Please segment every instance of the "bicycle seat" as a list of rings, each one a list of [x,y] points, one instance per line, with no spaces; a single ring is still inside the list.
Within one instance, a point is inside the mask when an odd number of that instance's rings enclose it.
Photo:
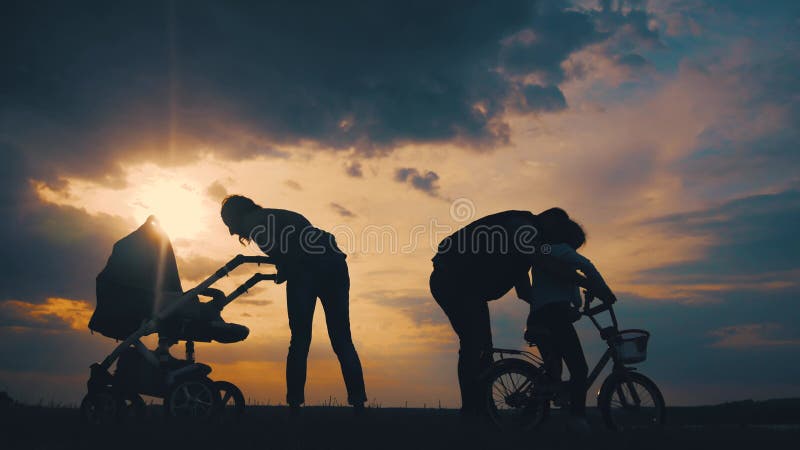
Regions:
[[[550,335],[550,331],[548,329],[538,328],[534,328],[532,329],[526,329],[524,333],[524,338],[526,342],[530,345],[536,345],[542,338],[546,338]]]

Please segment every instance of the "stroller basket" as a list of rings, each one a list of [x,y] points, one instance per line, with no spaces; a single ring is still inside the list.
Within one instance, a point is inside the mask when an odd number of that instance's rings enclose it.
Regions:
[[[612,345],[619,361],[625,364],[629,364],[638,363],[646,360],[647,354],[647,345],[650,334],[648,331],[637,329],[621,330],[613,339]]]

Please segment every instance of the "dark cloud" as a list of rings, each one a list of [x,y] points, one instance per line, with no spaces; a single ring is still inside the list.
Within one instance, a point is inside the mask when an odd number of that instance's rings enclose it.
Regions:
[[[423,174],[417,168],[397,168],[394,175],[395,181],[409,184],[415,189],[422,191],[432,196],[438,196],[439,184],[438,186],[439,175],[432,171],[427,171]]]
[[[36,159],[35,177],[54,183],[64,174],[79,175],[118,185],[122,182],[120,161],[151,161],[161,165],[186,163],[209,149],[224,157],[241,158],[257,155],[284,157],[283,144],[310,143],[326,149],[354,149],[360,155],[382,154],[409,142],[455,142],[468,147],[489,148],[509,140],[509,129],[503,118],[509,102],[519,93],[519,77],[538,74],[552,90],[564,79],[562,63],[577,50],[631,28],[639,38],[653,32],[641,27],[647,16],[645,11],[607,10],[600,12],[572,8],[568,2],[527,0],[458,2],[413,2],[313,2],[283,1],[242,4],[196,1],[113,3],[16,2],[5,9],[0,37],[15,44],[6,49],[0,83],[0,134]],[[531,111],[551,110],[553,96],[544,97],[545,105],[528,105]]]
[[[632,53],[627,54],[618,56],[616,59],[617,64],[630,68],[638,69],[646,67],[651,64],[642,56],[638,54]]]
[[[54,314],[31,314],[34,306],[29,303],[17,301],[5,301],[0,303],[0,328],[4,328],[23,329],[28,330],[33,329],[45,331],[66,331],[70,330],[70,322],[62,317]]]
[[[524,102],[520,106],[520,110],[527,111],[543,111],[550,112],[562,110],[567,107],[566,99],[560,89],[555,86],[551,86],[527,85],[522,88],[522,98]]]
[[[330,205],[333,210],[339,215],[343,217],[355,217],[355,213],[343,206],[337,203],[331,201]]]
[[[609,54],[624,54],[639,49],[655,49],[664,47],[657,29],[651,28],[650,23],[652,18],[647,12],[644,6],[645,2],[614,2],[610,0],[600,0],[601,10],[594,14],[594,23],[597,31],[606,37],[603,46]]]
[[[84,331],[68,330],[58,333],[57,337],[38,329],[13,329],[9,327],[0,327],[0,354],[5,355],[0,361],[0,370],[25,373],[31,371],[42,371],[46,373],[55,373],[63,375],[72,374],[82,374],[88,378],[88,364],[102,360],[113,348],[115,344],[113,340],[96,335],[90,335],[88,328]],[[26,344],[20,346],[21,341]]]
[[[797,225],[800,221],[800,191],[791,190],[778,193],[749,196],[700,211],[671,215],[650,221],[676,235],[704,236],[710,244],[709,248],[698,249],[699,256],[696,260],[650,270],[641,274],[647,281],[706,283],[741,280],[773,281],[769,275],[777,273],[781,278],[787,271],[800,270],[800,241],[797,237]]]
[[[356,161],[351,161],[353,162],[348,162],[345,166],[345,171],[348,176],[359,178],[363,176],[362,166],[360,162]]]
[[[50,296],[78,299],[94,299],[94,279],[106,262],[114,242],[132,231],[131,224],[121,218],[104,214],[92,215],[81,209],[42,203],[37,196],[27,174],[31,173],[28,167],[29,162],[19,153],[6,144],[0,143],[0,158],[3,172],[0,178],[0,191],[3,195],[0,211],[4,219],[0,225],[0,246],[3,250],[5,260],[0,271],[0,301],[10,299],[39,302]]]
[[[531,17],[531,22],[507,38],[500,52],[503,70],[512,75],[523,75],[534,74],[547,84],[556,84],[562,82],[566,76],[561,64],[569,55],[585,46],[602,40],[604,35],[596,29],[592,16],[578,11],[564,11],[551,5],[556,2],[543,2],[546,6],[540,9],[539,13]]]

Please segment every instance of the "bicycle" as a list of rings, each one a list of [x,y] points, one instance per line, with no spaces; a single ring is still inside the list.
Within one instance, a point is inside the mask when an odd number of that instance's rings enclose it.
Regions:
[[[619,330],[618,322],[612,305],[606,303],[591,308],[592,295],[584,290],[585,303],[579,314],[589,317],[608,347],[589,375],[586,386],[591,386],[609,362],[613,361],[612,371],[603,382],[597,396],[597,404],[606,426],[613,430],[652,428],[663,426],[665,419],[665,402],[659,389],[653,381],[629,365],[645,361],[649,332],[637,329]],[[551,402],[564,404],[567,385],[563,382],[555,389],[547,389],[547,375],[541,357],[528,351],[508,349],[492,348],[493,356],[500,355],[483,375],[486,385],[486,398],[489,416],[500,429],[530,429],[540,424],[548,414]],[[594,316],[606,311],[610,313],[612,325],[604,328]],[[530,347],[536,346],[536,336],[525,334]]]

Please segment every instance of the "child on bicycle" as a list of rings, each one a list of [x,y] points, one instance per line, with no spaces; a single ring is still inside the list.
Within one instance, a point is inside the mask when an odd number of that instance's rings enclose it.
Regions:
[[[549,377],[544,387],[557,391],[561,383],[562,360],[566,363],[570,373],[568,388],[570,403],[570,426],[576,431],[589,431],[585,416],[588,367],[579,338],[573,325],[581,316],[579,309],[582,303],[579,286],[573,282],[543,270],[536,270],[533,274],[530,294],[526,300],[530,302],[530,311],[527,321],[526,336],[536,336],[535,340],[544,361],[545,372]],[[585,243],[585,234],[581,226],[567,217],[556,227],[545,231],[551,238],[549,248],[545,247],[543,251],[549,251],[551,256],[581,272],[586,278],[587,283],[600,298],[613,304],[615,298],[600,274],[591,262],[576,251]]]

